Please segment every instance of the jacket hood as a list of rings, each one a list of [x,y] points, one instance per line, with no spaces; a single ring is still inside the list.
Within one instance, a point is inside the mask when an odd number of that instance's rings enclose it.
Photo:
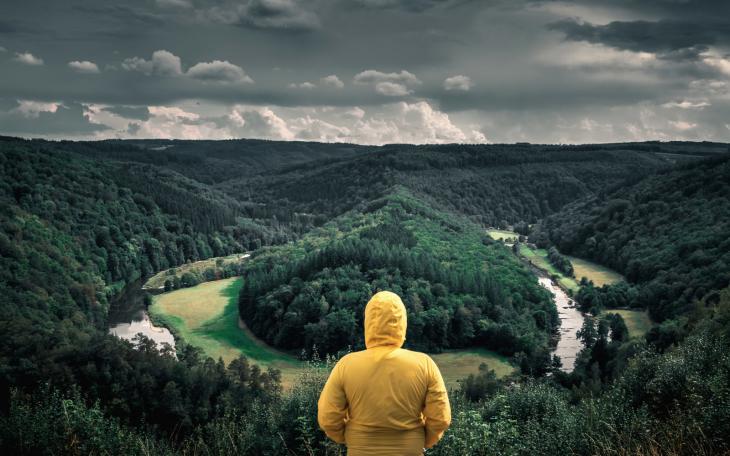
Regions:
[[[371,348],[381,346],[394,346],[398,348],[402,347],[405,340],[407,325],[407,313],[404,305],[401,299],[397,294],[387,291],[383,291],[375,294],[370,300],[365,308],[364,331],[366,348]]]

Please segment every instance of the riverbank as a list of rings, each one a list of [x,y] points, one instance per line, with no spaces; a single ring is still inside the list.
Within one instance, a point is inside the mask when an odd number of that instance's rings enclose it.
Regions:
[[[174,278],[174,277],[181,278],[183,274],[190,273],[199,276],[203,276],[207,270],[211,270],[213,274],[219,273],[221,269],[228,265],[242,261],[252,256],[247,252],[220,257],[214,257],[207,259],[184,264],[179,266],[161,271],[151,277],[142,285],[142,289],[148,291],[156,293],[163,292],[165,288],[165,282]]]

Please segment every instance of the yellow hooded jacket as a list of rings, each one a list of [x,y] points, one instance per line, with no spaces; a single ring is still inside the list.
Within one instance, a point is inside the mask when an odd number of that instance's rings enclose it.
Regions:
[[[339,443],[347,443],[348,456],[367,455],[421,455],[424,447],[429,448],[436,444],[450,424],[451,412],[446,388],[438,367],[428,355],[403,349],[407,324],[407,312],[399,296],[391,292],[384,291],[375,294],[366,306],[364,326],[366,350],[345,355],[335,366],[320,396],[318,404],[318,422],[329,438]]]

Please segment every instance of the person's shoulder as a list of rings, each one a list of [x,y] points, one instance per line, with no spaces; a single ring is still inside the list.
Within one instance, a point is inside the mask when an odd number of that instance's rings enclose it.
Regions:
[[[434,363],[433,359],[427,354],[422,352],[414,351],[406,349],[401,349],[404,355],[405,356],[419,363],[419,364],[426,365]]]
[[[348,353],[341,357],[337,362],[338,365],[345,365],[354,361],[362,357],[365,352],[364,350],[362,351],[357,351]]]

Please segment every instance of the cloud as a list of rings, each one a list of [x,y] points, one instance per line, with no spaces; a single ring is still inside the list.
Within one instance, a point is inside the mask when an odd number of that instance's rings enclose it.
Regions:
[[[158,50],[152,53],[152,57],[149,61],[139,57],[134,57],[126,59],[122,62],[122,68],[129,71],[138,71],[148,75],[171,76],[178,76],[182,75],[181,58],[165,50]]]
[[[313,83],[308,81],[299,83],[291,83],[287,86],[292,89],[298,89],[311,90],[317,88],[318,86],[323,87],[340,89],[344,87],[344,83],[339,79],[339,77],[333,74],[319,79],[318,83]]]
[[[30,100],[18,100],[18,106],[13,111],[17,112],[28,118],[38,118],[41,112],[55,113],[62,104],[57,102],[42,102]]]
[[[142,120],[144,121],[150,119],[150,114],[149,109],[145,106],[141,107],[137,106],[125,106],[109,106],[101,108],[102,111],[105,111],[123,118],[130,119]]]
[[[242,68],[227,61],[215,60],[211,62],[200,62],[188,69],[187,74],[191,78],[207,82],[242,83],[254,83],[253,79],[248,76]]]
[[[98,74],[100,71],[97,65],[90,61],[72,61],[68,63],[68,66],[74,70],[79,73],[94,74]]]
[[[35,56],[29,52],[25,52],[23,53],[16,53],[14,59],[19,62],[27,65],[34,66],[40,66],[44,64],[43,59]]]
[[[319,29],[321,24],[318,16],[303,6],[306,2],[298,0],[253,0],[241,1],[228,0],[217,6],[201,11],[202,16],[208,20],[221,23],[263,29],[277,29],[297,32],[310,31]]]
[[[547,28],[563,32],[567,40],[582,41],[609,46],[614,48],[638,52],[650,52],[658,54],[664,58],[679,60],[686,59],[693,59],[719,41],[726,40],[730,35],[730,25],[724,24],[691,22],[679,20],[668,20],[648,21],[644,20],[630,21],[614,21],[604,25],[596,25],[570,18],[551,23]]]
[[[375,90],[379,93],[386,96],[404,96],[409,94],[412,92],[404,85],[399,83],[387,82],[380,82],[375,85]]]
[[[340,80],[338,76],[333,74],[322,78],[320,80],[321,84],[324,86],[340,89],[344,87],[344,83]]]
[[[354,80],[355,84],[364,85],[373,85],[377,93],[386,96],[404,96],[412,93],[410,86],[421,84],[421,81],[413,74],[405,70],[398,73],[386,73],[375,70],[366,70],[355,75]]]
[[[5,47],[1,46],[0,47],[0,52],[5,53],[3,52],[7,52],[7,49]]]
[[[354,82],[357,84],[375,84],[381,82],[390,82],[405,85],[412,85],[421,84],[421,81],[413,74],[403,69],[400,73],[386,73],[375,70],[366,70],[357,74],[354,78]]]
[[[190,0],[155,0],[155,3],[159,6],[165,8],[190,8],[193,6]]]
[[[724,57],[719,56],[711,54],[703,54],[702,60],[705,64],[726,75],[730,76],[730,58]]]
[[[355,3],[364,8],[381,9],[399,9],[412,12],[419,12],[441,5],[446,5],[456,3],[452,0],[355,0]]]
[[[278,116],[268,107],[257,107],[235,106],[228,117],[233,127],[233,131],[242,137],[253,138],[291,140],[295,139],[295,135],[284,120]]]
[[[316,85],[310,82],[303,82],[301,83],[290,83],[287,87],[294,89],[301,89],[310,90],[316,88]]]
[[[362,119],[365,115],[365,111],[358,107],[356,106],[352,108],[345,111],[344,114],[347,117],[355,119]]]
[[[254,83],[253,79],[240,67],[227,61],[215,60],[208,62],[199,62],[189,68],[186,73],[182,70],[181,58],[166,50],[158,50],[152,53],[152,57],[149,61],[139,57],[125,59],[122,63],[122,68],[129,71],[138,71],[148,75],[168,76],[172,77],[185,76],[198,81],[216,83]]]
[[[108,126],[91,122],[85,106],[78,103],[63,103],[57,102],[51,103],[28,100],[18,100],[18,106],[8,111],[0,111],[0,134],[26,136],[36,136],[55,137],[59,135],[68,136],[93,134],[101,131],[110,130]]]
[[[466,76],[461,75],[457,75],[448,78],[444,81],[443,85],[445,90],[450,91],[469,91],[472,86],[472,82],[470,78]]]
[[[681,121],[669,121],[669,124],[676,129],[680,131],[685,131],[693,129],[697,127],[697,125],[698,124],[679,120]]]
[[[667,108],[673,108],[686,109],[684,110],[691,109],[702,109],[711,105],[709,102],[705,101],[692,102],[687,100],[684,100],[680,102],[675,101],[662,104],[661,106]]]

